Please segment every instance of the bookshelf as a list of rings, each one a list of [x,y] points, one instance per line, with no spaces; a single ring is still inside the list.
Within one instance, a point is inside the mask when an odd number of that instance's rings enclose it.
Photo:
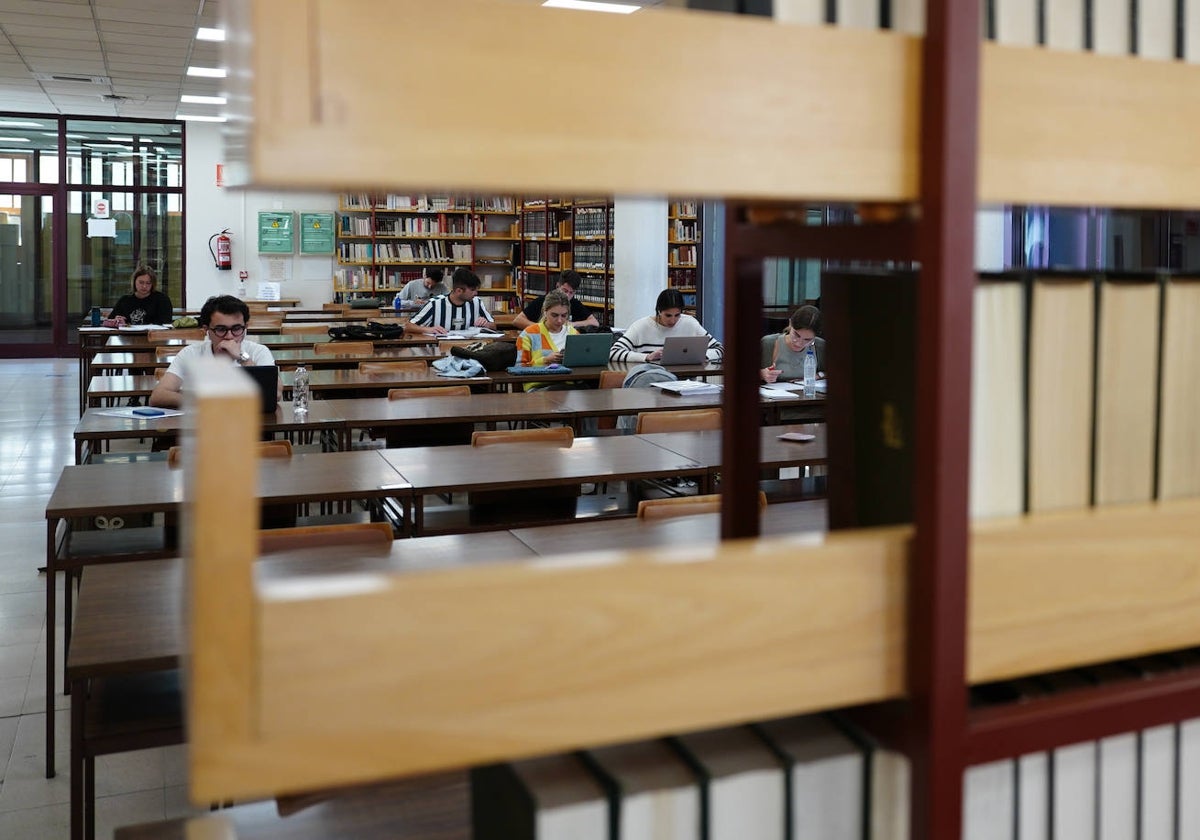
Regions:
[[[1195,500],[1014,519],[970,530],[966,509],[974,274],[968,229],[977,202],[1188,208],[1200,205],[1200,179],[1183,138],[1200,129],[1199,69],[1179,63],[979,44],[978,4],[931,1],[927,37],[654,10],[618,18],[460,0],[416,3],[402,24],[380,27],[369,4],[315,0],[321,25],[289,16],[279,0],[241,6],[256,86],[249,149],[257,184],[299,187],[368,182],[382,172],[413,172],[448,189],[760,196],[764,199],[922,203],[920,218],[816,230],[747,225],[730,233],[726,264],[727,368],[723,537],[733,537],[678,565],[640,554],[607,555],[603,564],[532,568],[512,563],[410,578],[358,597],[257,602],[244,568],[221,576],[222,596],[239,582],[236,622],[226,596],[207,603],[216,629],[242,629],[229,659],[246,664],[248,696],[257,676],[292,677],[289,661],[270,645],[308,624],[353,632],[380,657],[342,668],[329,641],[329,668],[231,708],[206,672],[195,675],[194,776],[213,800],[268,786],[282,791],[529,755],[775,715],[892,699],[897,734],[913,761],[913,837],[948,840],[961,834],[962,774],[968,764],[1190,717],[1200,702],[1200,681],[1193,672],[1170,684],[1116,694],[1082,689],[1054,708],[979,716],[965,708],[966,683],[1200,643],[1194,615],[1198,528]],[[757,443],[748,446],[760,308],[746,289],[760,286],[763,256],[921,262],[914,526],[831,533],[822,543],[755,540],[749,490],[757,482]],[[352,95],[361,73],[387,74],[388,45],[414,18],[455,31],[462,59],[445,72],[472,100],[381,118],[373,94]],[[506,51],[537,53],[547,43],[572,43],[555,69],[574,86],[571,97],[544,97],[537,120],[506,120],[512,94],[494,69],[494,33],[512,32]],[[271,717],[271,695],[344,709],[346,677],[370,700],[345,731],[321,733]],[[482,123],[492,128],[485,151],[470,161],[452,147],[422,142],[397,151],[396,135],[468,136]],[[340,93],[338,120],[315,121],[311,102],[289,100],[298,71],[310,73],[314,87]],[[579,615],[607,615],[617,629],[556,647],[528,641],[583,630]],[[554,712],[540,697],[497,704],[494,693],[515,682],[557,692]],[[689,109],[663,108],[681,66],[691,67]],[[323,150],[342,141],[353,128],[356,153],[327,161]],[[441,45],[414,43],[409,59],[436,64]],[[429,635],[434,600],[458,612]],[[684,627],[699,602],[713,608],[712,621]],[[710,114],[756,131],[714,132]],[[1069,643],[1049,661],[1035,654],[1049,641]],[[719,651],[678,644],[699,638],[721,639]],[[336,59],[353,48],[365,61],[344,69]],[[505,643],[489,631],[515,627],[524,634]],[[1051,564],[1065,576],[1049,587],[1040,570]],[[798,604],[794,595],[816,592],[830,600]],[[428,702],[398,713],[392,698]],[[1170,131],[1144,131],[1171,112]],[[193,633],[204,648],[225,638]],[[396,651],[409,633],[422,644]],[[774,653],[814,658],[763,661]],[[586,710],[571,701],[598,693]],[[1033,565],[1013,574],[1013,558]],[[599,675],[595,662],[622,671]]]
[[[346,302],[354,298],[375,297],[388,301],[409,281],[420,278],[428,267],[441,267],[447,278],[459,267],[471,268],[481,277],[481,295],[490,297],[489,310],[502,313],[514,311],[517,296],[512,264],[513,245],[516,240],[516,199],[507,196],[467,197],[444,194],[393,194],[341,193],[339,200],[336,243],[337,263],[333,283],[334,301]]]
[[[571,268],[580,275],[581,284],[576,297],[595,312],[601,324],[611,323],[612,304],[614,207],[611,200],[596,198],[535,198],[524,200],[521,210],[521,245],[520,288],[522,301],[542,296],[555,286],[559,273]]]
[[[683,294],[687,311],[699,319],[703,319],[699,286],[699,274],[701,231],[700,208],[697,200],[674,200],[669,204],[667,225],[668,257],[668,286],[677,289]]]

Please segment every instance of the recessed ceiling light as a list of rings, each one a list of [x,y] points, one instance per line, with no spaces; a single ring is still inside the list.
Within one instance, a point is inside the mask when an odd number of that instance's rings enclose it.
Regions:
[[[21,137],[0,137],[0,142],[22,142],[26,143],[31,142],[29,138]]]
[[[215,96],[193,95],[186,94],[180,97],[181,103],[216,105],[225,105],[227,101],[226,97],[222,96]]]
[[[226,68],[213,68],[193,66],[187,68],[187,76],[214,78],[225,78],[227,74]]]
[[[642,7],[638,5],[620,3],[598,2],[594,0],[546,0],[541,4],[547,7],[627,14],[637,11]]]
[[[222,116],[191,115],[177,114],[175,118],[179,120],[206,122],[226,122],[228,117]]]
[[[197,40],[210,41],[225,41],[225,30],[220,28],[199,27],[196,36]]]

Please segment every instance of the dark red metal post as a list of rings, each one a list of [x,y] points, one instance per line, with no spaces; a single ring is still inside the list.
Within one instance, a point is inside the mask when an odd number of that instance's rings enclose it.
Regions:
[[[918,246],[921,263],[917,325],[917,459],[914,492],[916,535],[914,559],[909,575],[907,679],[913,717],[912,838],[955,840],[961,835],[962,779],[966,729],[965,662],[967,588],[969,420],[977,145],[979,53],[979,3],[928,0],[923,60],[921,132],[921,228]]]

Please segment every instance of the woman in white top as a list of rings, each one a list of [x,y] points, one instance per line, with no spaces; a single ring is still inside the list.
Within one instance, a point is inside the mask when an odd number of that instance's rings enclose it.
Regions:
[[[709,361],[720,361],[723,357],[723,346],[692,316],[683,313],[683,295],[677,289],[664,289],[656,301],[656,314],[636,320],[611,346],[609,358],[610,362],[626,362],[631,363],[656,362],[661,359],[666,338],[672,336],[688,337],[708,336],[707,357]]]

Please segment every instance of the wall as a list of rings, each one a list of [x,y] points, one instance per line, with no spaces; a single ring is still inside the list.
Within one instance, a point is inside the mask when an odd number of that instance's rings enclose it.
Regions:
[[[187,246],[186,266],[187,308],[198,309],[209,296],[217,294],[239,294],[239,270],[247,270],[246,297],[257,297],[258,282],[267,279],[268,263],[257,255],[257,213],[261,210],[280,210],[336,212],[337,195],[323,193],[267,192],[216,186],[216,164],[222,160],[221,125],[194,122],[188,124],[186,132]],[[297,235],[297,253],[283,257],[286,280],[281,284],[281,297],[299,297],[306,308],[319,308],[321,303],[332,300],[333,256],[300,256]],[[233,267],[231,271],[220,271],[215,268],[208,246],[209,237],[228,227],[232,238]]]
[[[626,327],[639,318],[655,314],[655,303],[659,294],[667,285],[667,225],[668,203],[665,198],[633,198],[617,197],[614,202],[615,213],[613,239],[614,257],[614,326]]]

